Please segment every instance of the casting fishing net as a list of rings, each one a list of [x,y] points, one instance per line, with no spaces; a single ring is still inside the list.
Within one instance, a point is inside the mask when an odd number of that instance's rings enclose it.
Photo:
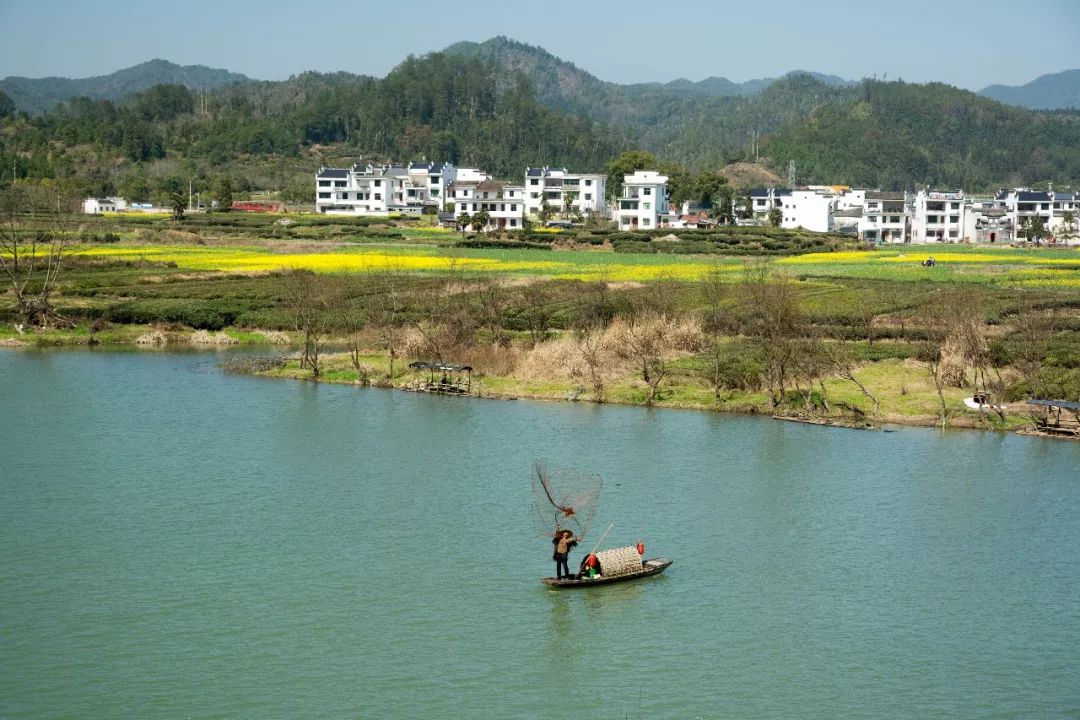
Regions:
[[[539,535],[549,537],[559,530],[570,529],[579,540],[586,536],[596,514],[602,488],[601,476],[566,469],[550,472],[544,460],[536,460],[532,467],[532,518],[535,532]]]

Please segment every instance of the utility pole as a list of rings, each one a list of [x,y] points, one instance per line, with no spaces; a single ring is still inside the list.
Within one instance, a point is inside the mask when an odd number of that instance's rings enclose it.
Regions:
[[[192,209],[192,182],[189,178],[189,199],[188,210],[191,211]]]

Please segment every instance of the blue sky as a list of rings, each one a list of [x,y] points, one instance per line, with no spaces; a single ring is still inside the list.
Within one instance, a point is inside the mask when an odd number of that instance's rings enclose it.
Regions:
[[[163,3],[129,0],[99,2],[0,0],[0,75],[83,77],[104,74],[157,57],[180,63],[221,67],[261,79],[281,79],[306,70],[351,72],[383,76],[409,53],[420,55],[459,40],[483,40],[499,34],[542,47],[605,80],[629,82],[722,76],[737,81],[778,75],[793,69],[813,70],[855,79],[874,75],[920,82],[937,80],[975,90],[991,83],[1021,84],[1043,74],[1080,67],[1080,0],[999,1],[815,2],[808,0],[773,0],[769,3],[706,1],[538,2],[457,3],[414,0],[303,3],[283,0],[238,3],[197,1]]]

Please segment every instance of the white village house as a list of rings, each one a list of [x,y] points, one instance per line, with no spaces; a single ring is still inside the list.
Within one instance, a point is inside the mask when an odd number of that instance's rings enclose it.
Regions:
[[[453,211],[456,222],[464,215],[472,217],[482,212],[488,213],[488,221],[483,230],[522,230],[525,215],[524,188],[488,179],[478,182],[472,181],[454,182],[449,189],[450,200],[453,204]]]
[[[640,170],[624,177],[621,197],[617,201],[617,207],[615,211],[615,220],[619,229],[626,230],[649,230],[657,228],[659,216],[669,214],[667,177],[656,171],[648,170]]]
[[[320,213],[386,216],[392,213],[419,214],[427,207],[440,208],[445,200],[447,189],[455,177],[454,167],[449,163],[415,162],[406,166],[355,164],[350,168],[321,168],[316,175],[316,210]]]
[[[127,209],[127,201],[121,197],[107,197],[103,198],[88,198],[83,201],[83,214],[98,214],[121,211]]]
[[[533,217],[539,217],[545,204],[551,213],[560,214],[575,214],[583,216],[606,213],[605,189],[606,183],[606,176],[599,174],[570,173],[566,168],[553,168],[545,167],[528,167],[525,174],[526,210],[527,214]]]

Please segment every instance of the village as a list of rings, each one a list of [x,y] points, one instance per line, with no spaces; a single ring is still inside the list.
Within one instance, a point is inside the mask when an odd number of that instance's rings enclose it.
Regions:
[[[347,168],[322,167],[315,173],[314,210],[317,214],[383,217],[432,214],[442,226],[488,232],[518,231],[537,225],[567,228],[587,222],[613,223],[618,230],[704,229],[720,225],[770,225],[782,228],[851,235],[869,244],[962,243],[1080,245],[1080,192],[1012,188],[985,195],[954,189],[923,188],[917,191],[886,191],[837,185],[754,188],[735,197],[729,217],[718,209],[687,202],[676,205],[670,201],[669,178],[659,171],[642,169],[624,176],[618,195],[608,193],[608,176],[598,173],[579,173],[556,167],[526,167],[521,182],[498,180],[482,169],[424,160],[401,165],[357,163]],[[86,198],[82,209],[89,214],[126,211],[163,213],[169,210],[113,198]],[[231,209],[257,212],[278,209],[276,203],[236,202]]]

